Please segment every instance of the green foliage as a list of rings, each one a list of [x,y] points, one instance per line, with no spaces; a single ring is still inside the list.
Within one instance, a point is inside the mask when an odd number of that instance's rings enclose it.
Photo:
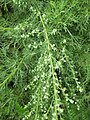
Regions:
[[[60,0],[56,1],[50,0],[46,1],[42,0],[35,0],[31,1],[27,0],[1,0],[0,5],[0,95],[0,120],[89,120],[90,116],[90,90],[89,86],[90,80],[90,39],[90,2],[89,0],[84,1],[82,0],[65,0],[67,1]]]

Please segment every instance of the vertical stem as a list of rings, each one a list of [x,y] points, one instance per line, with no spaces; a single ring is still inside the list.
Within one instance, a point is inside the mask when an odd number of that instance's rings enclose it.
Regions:
[[[58,120],[57,113],[57,105],[56,107],[57,103],[57,92],[55,82],[54,70],[52,58],[50,51],[50,42],[48,37],[47,30],[44,23],[42,16],[41,17],[40,12],[38,12],[40,17],[41,22],[43,26],[45,37],[45,41],[47,42],[48,48],[48,52],[50,60],[51,71],[53,76],[53,81],[54,95],[54,99],[55,97],[54,104],[55,111],[56,117],[55,115],[56,119],[57,120]]]

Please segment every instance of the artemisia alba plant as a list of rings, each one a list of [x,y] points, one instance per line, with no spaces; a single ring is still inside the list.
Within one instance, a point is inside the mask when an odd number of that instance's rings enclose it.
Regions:
[[[8,120],[75,120],[80,119],[85,120],[86,114],[88,113],[83,114],[83,117],[81,116],[82,110],[84,111],[84,101],[85,100],[89,101],[89,96],[86,87],[89,82],[89,68],[88,64],[90,63],[86,58],[82,57],[82,53],[89,56],[89,47],[87,47],[86,42],[89,46],[89,17],[90,19],[89,10],[89,1],[87,0],[86,1],[70,0],[63,1],[63,0],[54,1],[50,0],[46,1],[42,0],[43,1],[35,0],[31,1],[27,0],[10,0],[2,1],[0,7],[3,7],[3,9],[0,8],[0,12],[2,12],[0,23],[1,27],[0,28],[0,80],[0,104],[1,108],[0,113],[0,119],[3,120],[7,119]],[[82,47],[85,43],[86,48]]]
[[[23,120],[31,119],[32,120],[63,120],[64,118],[64,112],[67,112],[73,104],[73,105],[77,107],[75,108],[79,110],[79,102],[77,98],[77,91],[78,93],[82,92],[82,89],[79,82],[77,76],[76,78],[77,71],[75,71],[74,66],[72,59],[70,59],[67,53],[68,52],[66,48],[66,40],[63,40],[62,47],[58,49],[55,43],[53,45],[49,38],[47,29],[45,24],[45,20],[39,11],[38,10],[36,16],[40,18],[40,23],[42,27],[44,39],[43,42],[41,40],[39,44],[41,44],[40,47],[41,51],[40,56],[38,59],[37,65],[35,67],[32,71],[33,75],[32,80],[30,80],[30,84],[28,84],[25,88],[25,90],[29,90],[31,94],[30,99],[30,101],[25,106],[25,110],[28,111],[26,115],[24,116]],[[36,49],[38,48],[38,45],[35,46],[37,46]],[[28,46],[31,47],[31,45]],[[56,33],[51,33],[54,34]]]

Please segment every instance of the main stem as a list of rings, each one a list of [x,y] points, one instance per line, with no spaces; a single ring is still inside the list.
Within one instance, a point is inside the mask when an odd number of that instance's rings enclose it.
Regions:
[[[54,99],[55,97],[54,104],[55,112],[56,116],[56,120],[58,120],[57,113],[57,106],[56,108],[57,104],[57,94],[55,82],[54,70],[52,58],[50,51],[50,42],[48,36],[47,30],[44,23],[43,19],[40,13],[41,12],[38,12],[40,17],[41,22],[43,26],[45,36],[45,40],[48,46],[48,52],[50,60],[51,71],[53,76],[53,81],[54,95]]]

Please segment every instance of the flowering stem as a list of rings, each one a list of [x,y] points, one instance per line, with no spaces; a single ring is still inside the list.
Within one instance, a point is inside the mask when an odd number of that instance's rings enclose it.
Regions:
[[[51,71],[53,76],[52,75],[53,79],[53,83],[54,93],[54,98],[55,98],[54,102],[55,112],[55,116],[56,118],[54,119],[58,120],[57,113],[57,106],[56,108],[57,102],[57,95],[55,81],[54,70],[52,58],[50,51],[50,42],[48,36],[47,30],[44,23],[42,16],[41,17],[40,12],[38,12],[40,17],[41,22],[43,26],[45,36],[45,40],[48,46],[48,52],[50,60]]]

